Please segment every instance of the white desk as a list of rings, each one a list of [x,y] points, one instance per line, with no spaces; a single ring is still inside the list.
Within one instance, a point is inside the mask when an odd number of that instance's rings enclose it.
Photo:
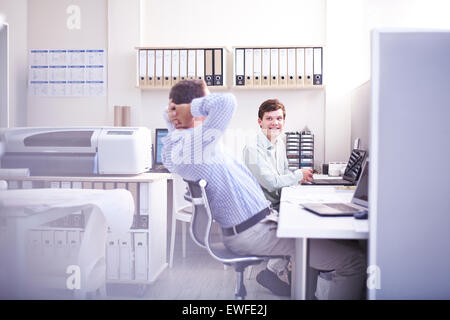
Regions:
[[[312,238],[319,239],[368,239],[368,231],[369,229],[368,220],[357,220],[352,217],[321,217],[305,210],[300,205],[301,203],[312,202],[350,202],[355,189],[353,188],[334,186],[305,186],[300,185],[293,187],[286,187],[282,189],[277,236],[287,238],[295,238],[295,259],[292,282],[292,297],[295,299],[306,299],[306,285],[308,262],[308,239]]]

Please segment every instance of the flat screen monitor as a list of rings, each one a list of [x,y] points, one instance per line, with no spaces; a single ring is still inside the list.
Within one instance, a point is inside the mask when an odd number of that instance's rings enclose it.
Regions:
[[[156,128],[155,139],[155,155],[154,164],[155,166],[160,165],[162,165],[162,161],[161,154],[163,145],[162,140],[162,138],[166,136],[168,133],[168,129],[162,128],[158,128],[157,130]]]

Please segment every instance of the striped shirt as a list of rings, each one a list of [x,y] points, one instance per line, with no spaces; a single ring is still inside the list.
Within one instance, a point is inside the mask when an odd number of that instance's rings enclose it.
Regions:
[[[219,141],[231,120],[236,108],[236,101],[234,95],[229,94],[210,94],[201,98],[194,99],[191,104],[191,114],[195,117],[207,116],[202,124],[194,128],[186,129],[174,129],[173,125],[168,121],[166,112],[163,113],[168,125],[169,131],[167,136],[163,138],[162,160],[165,167],[171,172],[178,174],[187,180],[196,181],[202,179],[207,181],[206,191],[213,217],[222,227],[232,227],[248,219],[268,206],[268,203],[258,183],[245,165],[229,155],[221,151]]]

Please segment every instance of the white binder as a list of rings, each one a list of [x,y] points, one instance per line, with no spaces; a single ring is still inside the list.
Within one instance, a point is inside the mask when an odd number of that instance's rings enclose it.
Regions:
[[[313,83],[315,85],[322,85],[322,48],[314,48],[313,51],[313,56],[314,54],[313,61],[314,59],[313,66],[313,74],[314,78]]]
[[[72,184],[72,189],[82,189],[82,182],[80,181],[73,181]]]
[[[245,70],[245,86],[253,86],[253,49],[249,48],[246,48],[245,51],[245,64],[244,62]]]
[[[306,83],[304,82],[305,72],[305,49],[303,48],[297,48],[296,51],[296,68],[297,73],[296,82],[297,86],[302,86]]]
[[[69,181],[61,181],[61,188],[66,189],[71,189],[71,182]]]
[[[305,48],[305,85],[313,85],[313,48]]]
[[[56,259],[66,259],[68,256],[69,251],[68,251],[66,235],[66,231],[58,230],[56,230],[54,235],[55,249],[55,255]]]
[[[119,242],[119,237],[112,233],[108,233],[107,236],[106,259],[107,279],[112,280],[118,280],[119,278],[120,257]]]
[[[172,53],[171,55],[171,50],[163,50],[163,86],[166,87],[170,87],[171,85],[171,79],[172,75],[171,70],[172,58],[171,60]]]
[[[134,233],[134,244],[135,266],[135,280],[147,280],[148,276],[148,252],[147,237],[147,233]]]
[[[187,54],[187,50],[180,50],[179,61],[180,59],[179,77],[180,81],[182,80],[186,80],[187,78],[187,62],[188,58]]]
[[[188,50],[187,65],[187,76],[189,80],[192,80],[196,78],[196,50]]]
[[[196,79],[202,80],[201,79],[205,80],[204,79],[205,76],[204,71],[205,62],[204,55],[204,49],[197,49],[196,54]]]
[[[296,83],[296,49],[294,48],[289,48],[287,51],[287,78],[287,84],[290,86],[294,86]]]
[[[245,85],[245,75],[244,64],[245,54],[244,49],[235,49],[235,85],[237,86],[241,86]]]
[[[277,48],[274,48],[270,49],[270,74],[271,76],[270,81],[270,85],[272,86],[276,86],[278,85],[279,69],[278,70],[279,60],[278,50]]]
[[[256,86],[260,86],[261,84],[261,66],[262,64],[261,49],[253,49],[253,84]]]
[[[163,50],[156,50],[155,53],[155,86],[160,87],[163,85]]]
[[[283,86],[287,85],[287,71],[288,67],[287,60],[287,49],[285,48],[280,48],[279,51],[279,85],[283,85]]]
[[[78,262],[78,257],[80,246],[80,236],[79,231],[67,231],[67,242],[69,261],[73,264],[77,264]]]
[[[133,279],[133,274],[132,239],[132,233],[128,233],[120,238],[119,241],[120,258],[119,273],[119,278],[122,280],[129,280]]]
[[[263,86],[267,86],[270,85],[270,49],[262,49],[262,84]]]
[[[42,231],[42,240],[43,254],[43,258],[45,263],[52,263],[50,262],[54,260],[55,255],[54,240],[54,231],[46,230],[47,231]]]
[[[43,254],[42,235],[42,231],[32,230],[28,232],[28,246],[27,244],[28,250],[27,254],[29,257],[30,267],[33,269],[41,269],[41,268],[43,264]]]
[[[147,53],[147,85],[152,86],[156,85],[155,84],[155,50],[148,50]]]
[[[147,69],[147,54],[146,50],[141,50],[143,49],[139,50],[139,85],[144,86],[142,85],[146,85]]]
[[[172,69],[171,81],[171,85],[175,85],[178,81],[179,83],[179,63],[180,51],[178,50],[172,50],[171,71]]]

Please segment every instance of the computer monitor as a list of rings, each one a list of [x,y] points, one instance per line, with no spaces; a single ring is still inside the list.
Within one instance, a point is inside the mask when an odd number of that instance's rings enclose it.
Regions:
[[[154,167],[160,166],[163,165],[161,155],[163,145],[162,140],[162,138],[166,136],[168,133],[168,129],[164,128],[157,128],[155,134],[155,148],[154,163]]]

